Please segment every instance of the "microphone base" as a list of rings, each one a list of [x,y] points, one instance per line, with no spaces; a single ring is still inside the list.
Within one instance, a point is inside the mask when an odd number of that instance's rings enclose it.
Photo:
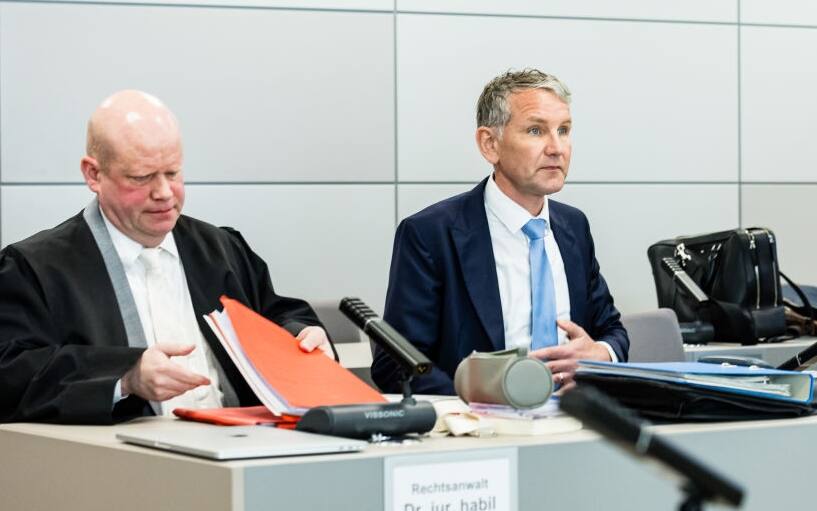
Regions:
[[[414,402],[412,398],[398,403],[322,406],[309,409],[298,422],[295,429],[308,432],[359,439],[370,439],[373,435],[400,436],[413,433],[421,434],[432,430],[436,421],[436,413],[431,403],[427,401]]]

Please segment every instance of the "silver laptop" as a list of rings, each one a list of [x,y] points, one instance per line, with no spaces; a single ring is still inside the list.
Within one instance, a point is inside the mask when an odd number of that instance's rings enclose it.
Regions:
[[[364,441],[322,435],[264,426],[205,426],[201,427],[163,430],[153,429],[117,434],[115,438],[127,443],[218,460],[305,455],[311,454],[350,452],[362,450],[368,443]]]

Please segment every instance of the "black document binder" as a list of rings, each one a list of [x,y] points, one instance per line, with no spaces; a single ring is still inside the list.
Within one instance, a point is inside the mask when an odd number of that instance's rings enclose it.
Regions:
[[[692,382],[683,378],[656,374],[654,378],[647,375],[634,376],[623,371],[617,372],[614,365],[623,368],[631,364],[610,364],[581,362],[575,378],[578,385],[594,387],[647,418],[662,421],[715,421],[748,420],[797,417],[813,414],[812,376],[807,374],[791,373],[788,377],[783,371],[767,370],[757,370],[761,372],[782,375],[785,379],[799,383],[802,396],[788,398],[732,388],[712,386]],[[644,364],[644,366],[659,366],[663,364]],[[610,367],[610,371],[605,371],[604,366]],[[713,372],[719,370],[716,365]]]

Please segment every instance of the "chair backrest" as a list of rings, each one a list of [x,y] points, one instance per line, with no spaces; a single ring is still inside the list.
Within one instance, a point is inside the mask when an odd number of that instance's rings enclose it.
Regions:
[[[685,361],[682,338],[677,316],[672,309],[662,308],[652,311],[622,315],[621,320],[628,333],[630,341],[629,362],[662,362]]]
[[[339,300],[333,301],[316,301],[311,304],[318,317],[324,325],[331,339],[336,343],[357,342],[361,342],[361,334],[359,329],[341,313],[338,307]]]

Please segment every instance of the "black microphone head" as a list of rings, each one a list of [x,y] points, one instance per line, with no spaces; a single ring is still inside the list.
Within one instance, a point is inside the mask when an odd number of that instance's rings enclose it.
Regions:
[[[359,298],[351,297],[345,297],[340,301],[339,310],[379,346],[410,375],[421,375],[429,373],[433,367],[430,360],[396,330],[383,320]]]
[[[339,310],[359,328],[363,329],[367,321],[371,319],[375,319],[379,316],[360,299],[355,297],[344,297],[339,304]]]

